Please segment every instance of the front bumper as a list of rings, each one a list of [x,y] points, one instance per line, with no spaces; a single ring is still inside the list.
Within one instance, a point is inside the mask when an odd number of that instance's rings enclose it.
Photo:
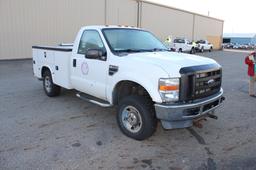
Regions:
[[[185,104],[155,104],[155,109],[157,118],[161,120],[162,125],[164,129],[184,128],[189,127],[193,125],[193,120],[205,116],[207,116],[208,113],[212,112],[220,106],[224,99],[223,94],[223,90],[221,89],[218,93],[209,97],[200,100],[193,103]]]

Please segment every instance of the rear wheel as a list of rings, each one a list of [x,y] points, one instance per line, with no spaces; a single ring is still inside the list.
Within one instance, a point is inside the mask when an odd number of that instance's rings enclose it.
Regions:
[[[61,87],[53,83],[51,73],[49,70],[46,70],[43,75],[43,84],[44,90],[47,96],[52,97],[60,95]]]
[[[200,51],[203,53],[204,51],[204,47],[202,47]]]
[[[210,46],[209,52],[211,52],[213,48],[211,47]]]
[[[177,51],[181,53],[182,51],[182,49],[181,48]]]
[[[143,140],[151,136],[155,132],[157,124],[157,120],[155,116],[155,112],[153,106],[153,102],[149,99],[145,98],[145,96],[141,96],[133,95],[132,96],[124,97],[126,98],[122,99],[118,106],[117,117],[117,122],[122,132],[127,136],[137,140]]]

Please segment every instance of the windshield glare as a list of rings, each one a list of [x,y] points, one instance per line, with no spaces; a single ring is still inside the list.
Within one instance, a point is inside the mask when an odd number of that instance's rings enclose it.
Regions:
[[[116,52],[127,51],[125,52],[132,51],[130,52],[138,51],[136,52],[151,50],[167,50],[167,48],[154,36],[149,32],[141,30],[131,29],[122,29],[118,28],[116,29],[103,29],[103,33],[112,51]]]

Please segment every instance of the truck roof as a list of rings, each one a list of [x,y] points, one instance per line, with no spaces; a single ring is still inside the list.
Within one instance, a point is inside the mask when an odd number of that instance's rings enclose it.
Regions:
[[[90,26],[85,26],[81,28],[86,29],[97,29],[101,30],[99,29],[110,28],[121,28],[134,29],[143,30],[143,29],[136,27],[132,26],[120,25],[92,25]]]

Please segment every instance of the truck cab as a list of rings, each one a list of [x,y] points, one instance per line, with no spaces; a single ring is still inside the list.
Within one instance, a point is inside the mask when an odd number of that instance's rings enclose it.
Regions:
[[[127,136],[137,140],[143,140],[151,136],[155,131],[159,119],[164,129],[184,128],[192,126],[194,121],[206,117],[216,117],[213,112],[219,107],[224,99],[221,86],[222,70],[220,65],[215,61],[211,59],[188,54],[170,52],[151,32],[139,28],[116,26],[87,26],[81,28],[72,44],[52,47],[48,46],[32,46],[33,58],[33,68],[34,76],[43,81],[44,92],[50,97],[58,96],[61,92],[61,88],[77,90],[77,97],[103,107],[111,107],[116,106],[117,110],[117,122],[120,129]]]

